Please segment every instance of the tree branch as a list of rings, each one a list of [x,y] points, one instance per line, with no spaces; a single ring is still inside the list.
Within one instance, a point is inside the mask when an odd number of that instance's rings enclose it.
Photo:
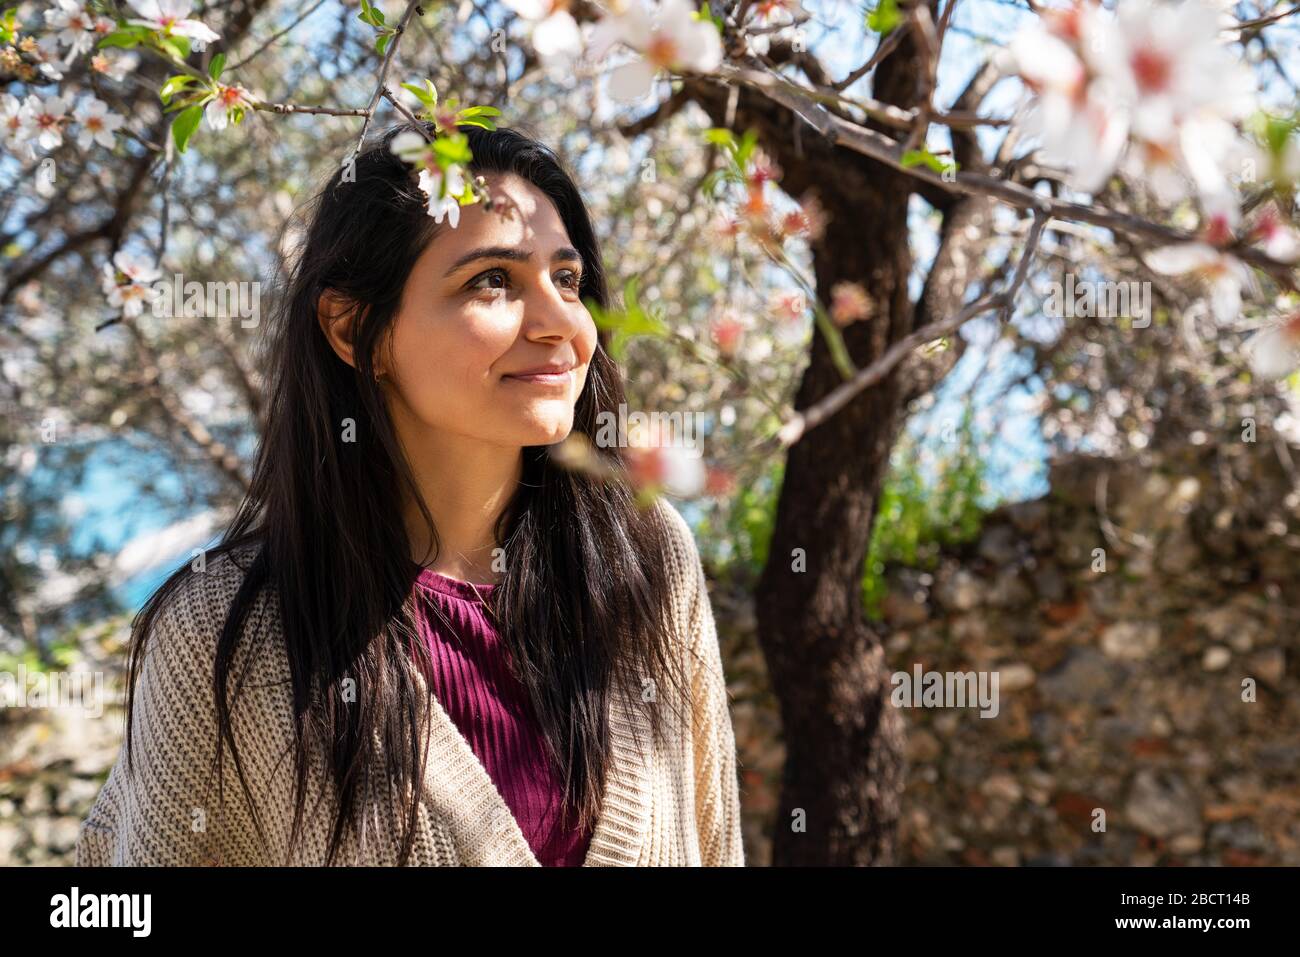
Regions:
[[[1003,292],[985,297],[969,305],[953,316],[920,328],[894,342],[880,358],[860,370],[848,381],[837,387],[805,411],[793,414],[776,435],[781,447],[788,447],[798,442],[807,431],[823,423],[846,405],[863,390],[881,381],[918,346],[953,333],[969,320],[987,311],[999,309],[1006,317],[1014,306],[1015,297],[1027,274],[1029,266],[1048,218],[1044,213],[1036,211],[1018,267],[1008,287]]]

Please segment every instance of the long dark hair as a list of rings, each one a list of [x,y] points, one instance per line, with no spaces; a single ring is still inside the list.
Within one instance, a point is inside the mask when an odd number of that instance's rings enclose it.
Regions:
[[[275,593],[292,680],[295,726],[295,838],[303,821],[309,748],[323,748],[339,800],[326,861],[331,864],[349,828],[366,848],[368,817],[358,805],[370,793],[398,794],[405,820],[400,863],[412,853],[424,759],[416,730],[431,713],[414,669],[428,663],[426,648],[413,640],[412,589],[416,572],[400,507],[404,492],[414,497],[437,540],[373,376],[375,350],[394,318],[412,265],[438,231],[410,167],[389,151],[392,136],[418,127],[407,123],[381,134],[333,176],[308,207],[305,235],[288,263],[271,319],[266,426],[249,492],[214,553],[248,563],[218,639],[212,684],[219,724],[218,769],[223,744],[229,743],[244,793],[253,807],[232,734],[229,694],[231,665],[255,605],[269,590]],[[667,528],[657,510],[638,507],[621,450],[595,447],[600,412],[615,412],[625,399],[620,377],[602,334],[575,410],[574,431],[584,434],[616,478],[603,480],[558,466],[547,447],[523,448],[523,481],[494,529],[505,556],[505,575],[491,596],[490,609],[564,782],[565,806],[578,827],[592,826],[600,814],[610,752],[607,704],[620,689],[630,696],[653,681],[656,702],[688,700],[680,649],[675,650],[668,617]],[[607,308],[609,296],[597,240],[577,186],[553,151],[517,130],[465,128],[473,155],[470,174],[514,172],[551,199],[583,261],[580,296]],[[319,296],[330,289],[353,305],[355,369],[335,355],[316,322]],[[128,723],[147,635],[169,596],[193,573],[185,565],[151,597],[132,625]],[[382,747],[384,780],[376,782],[376,745]],[[657,705],[649,716],[657,737],[663,721]],[[355,424],[353,441],[340,440],[348,419]]]

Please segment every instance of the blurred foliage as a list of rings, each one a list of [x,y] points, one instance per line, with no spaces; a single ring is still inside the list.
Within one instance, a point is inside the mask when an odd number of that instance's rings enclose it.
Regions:
[[[862,574],[863,603],[869,618],[879,621],[885,592],[884,575],[891,564],[924,569],[934,568],[942,549],[970,541],[979,534],[987,510],[988,469],[975,428],[973,407],[968,406],[954,432],[939,443],[932,468],[927,469],[922,454],[927,445],[909,434],[899,440],[882,493]],[[757,577],[767,561],[785,462],[777,460],[762,479],[737,492],[715,535],[708,522],[702,531],[705,536],[724,538],[730,553],[716,555],[717,568],[749,578]]]
[[[942,548],[970,541],[979,533],[986,511],[982,504],[987,486],[986,463],[979,449],[973,424],[974,409],[968,406],[952,440],[953,452],[938,457],[935,476],[925,477],[914,440],[904,440],[896,449],[896,457],[882,492],[864,570],[863,597],[869,618],[879,621],[885,592],[884,573],[891,563],[914,568],[933,568]]]

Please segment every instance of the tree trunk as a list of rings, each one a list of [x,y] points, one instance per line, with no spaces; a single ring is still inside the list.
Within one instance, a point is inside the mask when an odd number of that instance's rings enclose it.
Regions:
[[[788,453],[768,560],[756,592],[759,639],[780,709],[787,752],[774,835],[774,865],[874,865],[894,862],[905,769],[903,719],[889,701],[891,688],[881,632],[865,619],[862,589],[865,561],[882,487],[908,399],[938,383],[953,364],[951,355],[933,361],[910,360],[805,436]],[[941,197],[945,219],[940,250],[920,301],[913,306],[907,286],[911,263],[906,210],[914,182],[851,151],[831,147],[797,117],[746,88],[736,96],[734,116],[728,117],[728,90],[695,82],[684,89],[719,125],[758,130],[761,144],[781,164],[783,188],[793,197],[815,189],[830,217],[825,235],[813,247],[818,297],[827,304],[838,281],[860,282],[871,300],[871,317],[843,329],[848,351],[860,369],[917,325],[959,308],[988,236],[989,202]],[[877,99],[910,108],[918,95],[919,58],[911,39],[905,39],[877,68],[872,89]],[[805,410],[843,381],[820,334],[816,334],[794,404]],[[972,136],[953,143],[964,168],[982,167]],[[968,102],[981,99],[990,82],[986,74],[972,83]]]

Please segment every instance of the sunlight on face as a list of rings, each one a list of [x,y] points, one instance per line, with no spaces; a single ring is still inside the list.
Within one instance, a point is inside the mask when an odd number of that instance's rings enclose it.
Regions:
[[[482,203],[464,207],[458,227],[442,231],[416,261],[409,278],[392,328],[385,386],[395,418],[408,424],[510,447],[553,444],[565,438],[572,429],[574,406],[583,387],[597,340],[596,324],[578,296],[583,265],[553,204],[539,189],[513,173],[486,177],[495,206],[489,212]]]

